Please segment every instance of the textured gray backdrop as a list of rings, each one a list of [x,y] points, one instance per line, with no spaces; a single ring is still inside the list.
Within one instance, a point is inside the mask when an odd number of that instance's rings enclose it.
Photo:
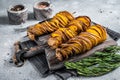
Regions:
[[[53,75],[50,76],[46,78],[41,78],[37,72],[34,69],[29,62],[26,62],[24,66],[19,68],[16,67],[9,63],[8,61],[13,52],[12,47],[13,47],[13,43],[21,38],[26,35],[26,32],[24,32],[20,33],[15,31],[15,29],[27,27],[27,26],[40,22],[33,19],[33,5],[37,0],[0,0],[0,80],[56,80],[55,76]],[[92,20],[118,32],[120,32],[120,0],[51,0],[52,4],[53,11],[53,15],[59,11],[63,10],[67,10],[71,12],[76,12],[75,16],[81,15],[85,15],[89,16]],[[7,12],[6,11],[9,5],[13,4],[17,4],[18,3],[26,4],[26,5],[28,8],[29,18],[27,22],[23,24],[19,25],[9,25],[8,22]],[[70,78],[67,80],[119,80],[120,78],[120,67],[112,72],[106,75],[98,77],[92,77],[90,78],[86,77]],[[118,42],[119,46],[120,44],[120,39]]]

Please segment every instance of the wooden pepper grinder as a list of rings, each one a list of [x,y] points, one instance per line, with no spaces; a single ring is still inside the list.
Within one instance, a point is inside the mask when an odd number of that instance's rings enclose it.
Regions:
[[[25,21],[27,20],[28,16],[27,10],[29,10],[24,6],[26,5],[20,4],[16,4],[18,5],[13,5],[9,6],[8,11],[7,9],[9,21],[10,24],[16,24],[14,25],[19,24],[26,22]]]
[[[36,20],[38,20],[42,21],[50,18],[52,14],[51,4],[48,2],[42,1],[44,2],[37,2],[35,3],[33,8],[34,12],[34,16]]]

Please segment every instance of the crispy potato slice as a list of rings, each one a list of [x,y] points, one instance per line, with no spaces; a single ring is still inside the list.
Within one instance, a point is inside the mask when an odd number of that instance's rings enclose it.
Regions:
[[[59,42],[60,41],[55,38],[49,38],[48,43],[47,41],[48,45],[53,46],[50,48],[54,49],[58,47]]]
[[[61,61],[63,60],[63,56],[60,49],[58,47],[56,50],[56,54],[55,55],[58,60]]]
[[[100,37],[103,39],[103,31],[95,25],[94,24],[91,28],[98,32]]]
[[[85,31],[93,34],[97,36],[99,36],[99,33],[95,30],[91,28],[90,28]]]
[[[75,19],[82,21],[87,27],[90,27],[91,23],[91,19],[87,16],[79,16]]]
[[[62,49],[61,52],[61,53],[63,56],[63,58],[68,59],[68,54],[66,54],[66,51]]]
[[[87,46],[86,50],[90,50],[92,48],[92,44],[90,40],[87,38],[82,36],[78,36],[78,39],[82,39],[83,43]]]
[[[68,19],[66,18],[67,17],[60,14],[56,14],[56,16],[60,17],[61,19],[64,23],[64,24],[68,24]]]
[[[80,49],[78,49],[80,54],[82,52],[86,49],[82,49],[83,47],[82,41],[80,40],[73,39],[69,41],[68,44],[71,45],[73,44],[73,46],[75,42],[77,44],[79,45],[75,47],[77,47]],[[74,48],[74,46],[72,47]],[[74,52],[75,54],[75,51]]]
[[[27,32],[27,34],[29,38],[29,39],[34,40],[35,40],[35,35],[29,32]]]
[[[69,29],[74,32],[78,30],[77,26],[73,25],[71,25],[70,24]]]
[[[83,27],[83,23],[82,22],[75,19],[76,20],[73,20],[67,25],[70,26],[69,29],[72,25],[73,26],[77,28],[76,31],[79,32],[84,31]]]
[[[94,45],[95,47],[96,42],[95,44],[95,40],[91,37],[91,35],[85,33],[87,32],[82,32],[81,34],[80,32],[80,35],[87,38],[91,41],[93,47]]]
[[[97,24],[96,27],[98,27],[100,30],[101,28],[103,39],[104,40],[108,39],[107,38],[107,32],[105,28],[100,25]]]
[[[71,15],[73,14],[70,14],[70,13],[66,11],[63,11],[58,13],[67,17],[68,20],[69,18],[69,21],[73,20],[75,18]]]

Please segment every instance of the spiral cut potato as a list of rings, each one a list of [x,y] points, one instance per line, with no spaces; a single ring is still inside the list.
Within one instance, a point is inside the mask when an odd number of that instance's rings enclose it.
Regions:
[[[56,31],[52,33],[50,38],[48,40],[48,45],[51,46],[52,50],[53,49],[57,48],[60,44],[64,43],[69,40],[69,39],[74,37],[80,33],[80,32],[85,31],[87,30],[85,29],[88,29],[90,27],[91,23],[91,21],[89,17],[85,16],[80,16],[70,22],[67,26],[69,27],[64,28],[60,28],[56,30]]]
[[[40,23],[39,23],[33,26],[28,28],[27,32],[28,36],[31,40],[35,40],[35,36],[39,36],[43,34],[50,33],[58,29],[59,28],[66,27],[66,26],[70,21],[74,19],[74,17],[72,16],[73,15],[66,11],[62,11],[58,13],[49,21],[47,21]]]
[[[64,59],[68,59],[68,57],[79,54],[81,54],[89,50],[95,46],[101,43],[106,40],[107,36],[107,33],[105,28],[100,25],[95,25],[91,26],[88,30],[87,28],[86,32],[83,32],[79,34],[79,35],[75,37],[70,39],[67,43],[61,44],[61,47],[56,49],[56,56],[58,60],[62,61]]]

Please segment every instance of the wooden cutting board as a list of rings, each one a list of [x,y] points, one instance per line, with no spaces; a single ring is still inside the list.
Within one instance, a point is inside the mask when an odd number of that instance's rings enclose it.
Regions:
[[[94,52],[102,50],[107,47],[113,45],[117,45],[116,41],[115,41],[110,37],[108,36],[107,40],[100,44],[94,47],[90,50],[80,55],[77,55],[72,57],[67,60],[65,60],[61,62],[58,60],[57,59],[55,56],[55,50],[53,50],[47,45],[47,41],[49,37],[49,35],[44,35],[40,37],[36,40],[36,43],[39,45],[44,45],[45,49],[46,58],[48,63],[49,69],[52,70],[60,69],[60,68],[64,67],[64,62],[67,61],[74,61],[72,62],[77,61],[81,59],[89,56],[93,54]]]

